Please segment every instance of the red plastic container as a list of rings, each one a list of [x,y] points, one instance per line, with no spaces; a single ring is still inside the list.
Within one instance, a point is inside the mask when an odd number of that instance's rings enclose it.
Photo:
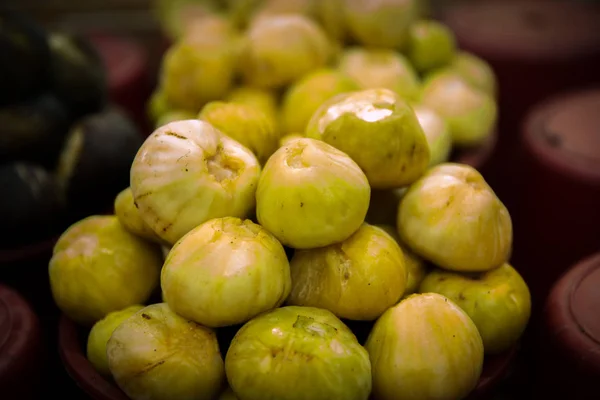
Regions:
[[[93,367],[86,358],[84,351],[86,344],[88,331],[79,327],[64,315],[59,322],[59,352],[67,371],[80,388],[93,400],[128,400],[127,396],[122,392],[114,382],[101,376]],[[487,358],[484,364],[484,368],[478,385],[468,398],[468,400],[484,400],[489,396],[506,375],[516,355],[516,347],[504,354]]]
[[[107,70],[110,100],[128,112],[130,116],[140,127],[143,131],[148,133],[148,123],[146,115],[146,102],[151,92],[152,84],[151,77],[148,69],[149,59],[148,53],[142,45],[132,38],[112,36],[105,34],[93,34],[88,37],[99,52],[105,64]]]
[[[499,136],[498,145],[491,161],[490,182],[512,212],[519,200],[518,195],[519,188],[513,179],[520,171],[518,145],[521,121],[531,107],[551,95],[573,88],[583,87],[600,80],[600,5],[589,2],[553,0],[542,1],[506,0],[453,2],[442,11],[440,17],[454,32],[460,47],[481,57],[489,62],[497,75],[499,87]]]
[[[598,399],[600,387],[600,252],[578,263],[561,278],[553,288],[547,300],[544,315],[544,327],[540,334],[539,357],[537,361],[540,372],[537,377],[533,398],[556,398],[586,400]]]
[[[0,285],[0,391],[2,399],[9,400],[29,400],[39,399],[41,394],[40,386],[42,373],[45,361],[40,326],[38,318],[24,298],[14,290],[4,285]]]
[[[523,210],[515,221],[515,244],[514,261],[530,286],[534,302],[541,306],[554,282],[573,264],[584,257],[600,250],[600,89],[573,93],[548,100],[534,109],[526,120],[523,130],[523,145],[526,156],[519,178],[522,182],[520,195]]]

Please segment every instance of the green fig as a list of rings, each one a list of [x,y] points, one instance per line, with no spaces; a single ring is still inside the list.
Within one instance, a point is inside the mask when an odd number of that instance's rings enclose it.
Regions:
[[[407,55],[416,69],[420,72],[423,72],[444,66],[451,62],[456,52],[456,41],[453,32],[445,25],[439,22],[431,20],[419,20],[410,27]]]

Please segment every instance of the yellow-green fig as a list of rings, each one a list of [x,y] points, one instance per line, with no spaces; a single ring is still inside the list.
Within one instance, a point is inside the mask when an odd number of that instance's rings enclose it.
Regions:
[[[418,256],[404,244],[402,242],[395,227],[391,225],[375,225],[383,230],[393,238],[397,242],[401,249],[403,254],[406,268],[408,275],[404,296],[406,296],[417,292],[422,281],[425,277],[428,271],[428,269],[423,259]]]
[[[460,51],[453,59],[448,68],[463,77],[465,81],[474,87],[482,91],[495,98],[497,94],[497,83],[495,74],[492,68],[486,61],[475,55],[465,51]]]
[[[424,258],[445,269],[464,272],[471,271],[485,271],[498,267],[507,261],[511,253],[512,243],[512,221],[507,209],[478,171],[467,165],[452,163],[444,163],[432,168],[420,179],[411,186],[400,202],[397,223],[398,231],[402,240],[414,251]]]
[[[280,139],[279,143],[279,147],[282,147],[294,140],[304,138],[304,136],[300,134],[294,133],[286,135]]]
[[[290,264],[292,277],[292,290],[287,302],[292,305],[316,307],[329,310],[339,317],[352,320],[375,320],[388,308],[397,303],[404,293],[408,276],[403,253],[395,240],[379,228],[365,223],[351,236],[343,242],[320,248],[295,251]]]
[[[122,310],[112,312],[102,319],[94,324],[88,336],[86,351],[87,358],[98,372],[107,377],[111,376],[108,364],[107,354],[106,356],[107,343],[115,329],[125,320],[145,307],[142,305],[134,305]]]
[[[409,27],[418,19],[421,8],[419,4],[420,0],[380,0],[376,1],[354,0],[344,0],[344,7],[338,11],[344,14],[347,28],[352,36],[361,44],[368,47],[373,47],[399,49],[407,45],[409,34]]]
[[[230,89],[233,83],[237,56],[236,41],[234,37],[214,35],[207,35],[197,31],[195,36],[180,39],[171,46],[164,56],[160,74],[160,85],[166,96],[167,101],[175,108],[187,110],[200,110],[205,103],[224,97]]]
[[[493,131],[497,118],[497,104],[492,96],[468,84],[464,78],[450,70],[436,73],[427,78],[423,86],[421,100],[423,105],[431,108],[447,121],[453,142],[457,146],[474,146],[486,140]]]
[[[107,344],[107,355],[109,367],[114,380],[131,400],[212,400],[218,395],[225,379],[224,364],[214,331],[183,318],[175,313],[164,303],[157,303],[146,307],[127,319],[116,328]]]
[[[437,269],[429,273],[420,285],[419,292],[434,292],[448,297],[466,312],[476,325],[482,337],[484,348],[486,354],[498,354],[508,350],[519,340],[527,325],[531,312],[531,297],[528,287],[518,272],[510,265],[506,263],[495,269],[481,273],[464,274]]]
[[[264,88],[280,88],[291,83],[307,73],[325,65],[332,55],[332,48],[329,39],[320,27],[310,19],[301,15],[281,15],[262,18],[247,31],[241,48],[240,59],[241,72],[245,82],[253,86]]]
[[[409,104],[389,89],[369,89],[361,91],[338,95],[324,103],[315,113],[308,125],[306,133],[307,137],[322,140],[349,155],[364,171],[372,188],[379,189],[398,188],[412,183],[424,173],[429,163],[430,156],[427,140],[414,111]]]
[[[163,242],[160,238],[143,220],[133,198],[133,194],[130,188],[126,188],[118,194],[115,199],[114,206],[115,214],[123,227],[128,231],[142,238],[158,243]]]
[[[346,74],[358,83],[361,89],[376,89],[385,88],[394,91],[406,100],[415,100],[420,93],[420,83],[418,75],[407,59],[401,54],[396,51],[388,49],[372,49],[357,47],[349,47],[342,55],[339,61],[338,66],[339,70]]]
[[[257,157],[260,163],[264,164],[278,146],[279,137],[276,131],[276,128],[271,119],[258,108],[242,104],[214,101],[203,107],[198,117],[201,120],[208,122],[223,133],[250,149]]]
[[[451,62],[456,52],[456,41],[453,33],[445,24],[432,20],[423,19],[416,22],[410,27],[407,54],[413,65],[418,71],[423,72],[444,66]]]
[[[169,307],[179,315],[208,327],[220,327],[244,323],[256,315],[279,306],[288,296],[291,286],[289,263],[284,248],[274,236],[261,226],[249,220],[242,221],[238,218],[227,217],[214,219],[206,222],[188,233],[171,249],[162,270],[161,281],[162,289]]]
[[[430,151],[430,160],[429,167],[433,166],[449,161],[452,149],[452,138],[446,122],[442,117],[431,108],[421,105],[415,105],[413,108],[427,139]]]
[[[147,138],[135,157],[131,169],[131,188],[142,219],[166,242],[173,244],[188,232],[209,219],[226,216],[245,217],[254,208],[256,188],[260,174],[260,165],[254,154],[243,145],[222,133],[207,122],[196,120],[184,120],[170,123],[157,129]]]
[[[225,101],[255,107],[267,115],[274,125],[277,126],[278,110],[278,101],[277,96],[273,91],[265,89],[256,88],[248,86],[238,86],[231,91],[225,98]]]
[[[159,275],[162,262],[160,251],[157,247],[134,235],[123,228],[116,216],[90,216],[70,226],[60,237],[55,245],[49,267],[50,284],[54,300],[62,312],[75,322],[90,326],[111,312],[120,310],[133,305],[145,303],[159,283]]]
[[[317,20],[330,37],[342,42],[346,39],[347,33],[346,23],[344,13],[342,12],[345,0],[329,0],[325,1],[313,1],[313,18]]]
[[[482,340],[476,326],[466,313],[449,299],[439,294],[429,293],[427,294],[413,294],[385,312],[377,321],[367,340],[365,347],[369,353],[372,366],[373,384],[373,397],[379,400],[402,400],[425,399],[448,400],[463,399],[474,389],[481,375],[484,357]]]
[[[288,306],[270,311],[259,316],[244,325],[235,336],[227,353],[225,363],[226,372],[229,384],[238,397],[245,400],[367,400],[371,391],[371,368],[367,352],[359,343],[350,329],[332,313],[326,310],[309,307]]]
[[[197,113],[192,111],[184,110],[169,110],[163,114],[157,119],[155,124],[155,128],[158,128],[169,123],[184,120],[194,119],[197,117]]]
[[[356,82],[344,74],[335,70],[327,68],[318,70],[308,74],[288,88],[283,99],[281,112],[282,116],[282,128],[286,133],[297,132],[304,132],[309,121],[313,114],[323,103],[336,95],[357,90],[359,87]]]
[[[263,0],[252,15],[251,24],[258,23],[261,19],[275,16],[286,15],[302,15],[307,17],[311,17],[313,13],[313,8],[314,0]]]
[[[369,205],[370,189],[367,178],[358,165],[347,155],[324,142],[306,138],[301,138],[289,142],[275,152],[265,166],[260,178],[256,195],[256,210],[258,221],[285,245],[298,249],[307,249],[325,246],[343,241],[356,232],[363,222]]]

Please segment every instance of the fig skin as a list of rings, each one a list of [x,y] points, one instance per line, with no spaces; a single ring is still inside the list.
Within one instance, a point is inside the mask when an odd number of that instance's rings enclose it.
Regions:
[[[449,161],[452,149],[452,136],[449,130],[446,121],[436,112],[431,108],[421,105],[413,106],[413,108],[427,139],[430,151],[430,159],[429,166],[431,167]]]
[[[321,248],[296,251],[290,263],[292,279],[292,290],[287,302],[291,305],[316,307],[329,310],[340,318],[369,321],[378,318],[385,310],[398,302],[405,292],[408,274],[403,252],[396,241],[384,231],[379,228],[365,223],[352,236],[340,243]]]
[[[241,104],[254,107],[260,110],[269,118],[271,122],[279,132],[278,117],[278,99],[276,93],[267,89],[261,89],[248,86],[239,86],[235,88],[225,97],[225,101],[232,103]]]
[[[156,243],[162,243],[162,241],[150,227],[144,222],[136,205],[133,198],[133,195],[130,186],[119,193],[115,199],[114,206],[115,214],[124,228],[128,231],[137,236]]]
[[[410,27],[407,55],[411,62],[418,71],[422,73],[429,70],[442,67],[450,63],[455,55],[457,44],[453,33],[447,26],[442,23],[432,20],[423,19],[416,22]]]
[[[225,380],[224,363],[219,349],[215,331],[187,320],[174,313],[164,302],[145,307],[126,320],[116,328],[107,344],[107,356],[111,373],[120,388],[133,400],[211,400],[217,396]]]
[[[225,359],[225,367],[230,386],[240,399],[249,400],[367,400],[371,391],[371,370],[368,354],[358,342],[351,330],[329,311],[310,307],[287,306],[260,315],[243,326],[234,337]]]
[[[164,297],[170,308],[183,317],[209,327],[221,327],[244,323],[260,313],[278,307],[289,296],[291,285],[289,263],[283,247],[274,236],[261,226],[250,221],[227,217],[210,220],[191,231],[180,240],[170,251],[162,270],[161,281]]]
[[[301,138],[289,142],[275,152],[265,166],[259,181],[256,196],[257,205],[256,210],[258,221],[285,245],[297,249],[306,249],[325,246],[345,240],[357,230],[363,222],[369,205],[370,189],[367,178],[358,165],[347,155],[324,142],[306,138]]]
[[[145,307],[142,305],[134,305],[122,310],[112,312],[102,319],[94,324],[88,336],[86,352],[87,358],[97,371],[106,377],[112,377],[108,365],[108,361],[106,353],[107,343],[115,329],[125,320]]]
[[[324,141],[349,155],[364,171],[373,189],[387,189],[398,188],[412,183],[424,173],[430,160],[429,148],[425,135],[411,106],[396,94],[388,89],[370,89],[361,91],[338,95],[324,103],[314,114],[306,130],[307,137]]]
[[[444,163],[430,169],[421,179],[410,186],[400,203],[397,221],[398,232],[403,242],[422,257],[445,269],[461,272],[485,271],[498,267],[507,261],[511,253],[512,243],[512,222],[508,211],[478,171],[468,165],[453,163]]]
[[[199,28],[177,41],[167,50],[162,62],[159,79],[159,86],[164,92],[167,102],[174,108],[178,109],[199,111],[206,102],[221,99],[228,93],[232,86],[235,73],[237,56],[237,38],[223,32],[212,35],[205,35]]]
[[[116,216],[90,216],[74,224],[63,233],[56,243],[49,265],[50,284],[54,300],[62,312],[74,321],[82,325],[90,326],[111,312],[121,310],[129,306],[144,303],[150,296],[159,283],[159,275],[162,262],[160,251],[157,247],[130,233],[121,226]]]
[[[373,397],[382,400],[400,400],[425,399],[452,400],[464,398],[475,388],[482,372],[484,353],[482,341],[475,325],[464,311],[450,300],[438,294],[428,293],[426,294],[413,294],[385,312],[377,321],[367,340],[365,347],[369,353],[372,365],[373,385]]]
[[[207,122],[196,120],[187,120],[170,123],[157,129],[147,138],[135,157],[131,169],[130,185],[142,219],[166,242],[173,244],[189,231],[209,219],[227,216],[244,217],[255,207],[255,193],[260,173],[259,162],[250,150],[222,133]]]
[[[499,267],[483,273],[463,274],[435,269],[426,276],[420,286],[419,292],[431,292],[438,293],[447,297],[454,302],[468,314],[477,327],[482,337],[485,353],[493,355],[509,350],[519,339],[526,328],[531,312],[531,296],[527,285],[517,271],[510,265],[506,263]]]
[[[394,226],[388,225],[375,225],[384,231],[394,239],[400,247],[404,256],[404,263],[408,274],[406,286],[403,296],[405,297],[418,291],[419,286],[427,274],[428,272],[428,268],[424,260],[419,257],[402,242]]]
[[[262,18],[251,26],[247,32],[241,47],[239,63],[244,82],[252,86],[268,89],[278,89],[287,85],[313,70],[323,67],[329,60],[332,55],[332,47],[328,38],[321,28],[313,21],[301,15],[278,15]]]
[[[393,91],[406,100],[416,100],[420,94],[420,81],[416,71],[405,56],[393,50],[387,49],[373,49],[357,47],[351,47],[342,54],[338,64],[338,69],[350,77],[357,82],[361,89],[376,89],[385,88]]]
[[[360,0],[344,0],[344,6],[339,12],[344,13],[345,23],[352,37],[366,47],[401,49],[406,47],[409,37],[409,28],[418,18],[421,11],[420,0],[380,0],[376,2]]]
[[[264,164],[271,155],[277,148],[279,136],[276,131],[276,127],[268,116],[255,107],[242,104],[214,101],[204,106],[197,118],[208,122],[223,133],[250,149],[257,157],[260,163]]]
[[[283,131],[288,133],[295,132],[304,132],[314,112],[327,100],[337,95],[348,92],[356,91],[360,88],[354,80],[342,73],[329,68],[324,68],[308,74],[288,88],[283,99],[281,113],[282,125]]]
[[[497,95],[497,81],[496,76],[492,68],[486,61],[471,53],[465,51],[461,51],[455,56],[450,64],[447,68],[453,72],[458,74],[469,84],[474,87],[495,98]]]
[[[423,83],[421,103],[435,111],[446,120],[455,146],[465,147],[474,146],[482,143],[492,134],[497,120],[498,110],[494,98],[470,85],[458,74],[450,70],[446,70],[430,75]]]

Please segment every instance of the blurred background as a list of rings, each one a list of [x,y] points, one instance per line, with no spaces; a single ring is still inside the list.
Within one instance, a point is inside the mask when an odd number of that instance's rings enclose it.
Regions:
[[[139,146],[156,125],[158,119],[151,116],[150,101],[158,86],[164,54],[178,40],[172,29],[205,5],[203,1],[99,0],[3,0],[0,21],[0,189],[0,220],[5,229],[0,232],[0,298],[0,399],[38,399],[48,395],[66,395],[80,399],[124,399],[112,383],[85,374],[82,331],[59,329],[60,312],[51,300],[47,269],[55,239],[68,225],[90,214],[112,213],[114,197],[129,184],[129,166]],[[511,263],[529,284],[534,309],[527,332],[513,352],[494,361],[482,399],[524,399],[539,398],[598,399],[600,386],[600,260],[595,256],[600,250],[600,6],[596,0],[430,0],[425,8],[429,17],[449,27],[459,48],[484,60],[494,73],[498,114],[490,140],[453,153],[453,160],[475,165],[510,211],[515,229]],[[77,354],[64,354],[67,341],[74,341]]]

